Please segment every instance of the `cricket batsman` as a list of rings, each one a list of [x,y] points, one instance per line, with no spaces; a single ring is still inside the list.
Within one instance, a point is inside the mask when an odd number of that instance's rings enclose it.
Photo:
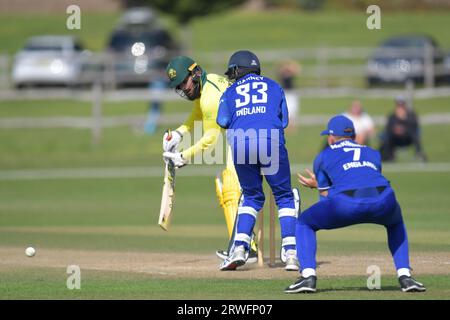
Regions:
[[[266,77],[261,76],[260,63],[256,55],[249,51],[243,50],[235,53],[230,57],[226,74],[230,80],[236,80],[224,93],[221,98],[217,118],[217,122],[222,128],[227,129],[227,140],[232,147],[234,164],[244,195],[243,203],[239,208],[233,246],[228,257],[220,266],[220,270],[234,270],[247,262],[248,253],[250,249],[251,238],[258,213],[264,205],[265,197],[262,185],[262,177],[265,177],[274,195],[278,210],[283,248],[286,253],[286,264],[285,269],[294,271],[299,270],[295,240],[295,228],[298,212],[295,207],[294,193],[291,188],[291,180],[289,159],[285,145],[284,130],[288,125],[288,111],[283,90],[278,83]]]
[[[179,56],[172,59],[167,66],[166,71],[169,81],[169,85],[182,97],[192,101],[194,105],[190,115],[184,123],[176,129],[171,131],[171,137],[169,141],[168,137],[169,133],[165,133],[163,139],[163,158],[172,160],[177,168],[183,167],[198,153],[214,147],[222,130],[216,123],[217,114],[220,97],[229,85],[228,79],[219,75],[205,72],[191,57]],[[222,171],[222,182],[218,176],[216,182],[216,190],[219,202],[224,211],[229,237],[231,237],[241,192],[238,178],[231,158],[228,157],[226,169]],[[185,134],[192,131],[196,121],[201,121],[204,135],[193,145],[181,152],[176,151]],[[257,262],[256,245],[253,240],[252,247],[251,262]],[[222,259],[227,258],[227,252],[220,250],[215,253]]]

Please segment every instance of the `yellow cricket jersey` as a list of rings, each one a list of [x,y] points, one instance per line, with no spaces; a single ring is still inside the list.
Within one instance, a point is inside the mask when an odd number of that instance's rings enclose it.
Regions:
[[[222,129],[216,122],[220,98],[230,83],[225,77],[214,74],[206,74],[206,76],[202,77],[202,88],[201,95],[199,99],[194,100],[194,107],[189,117],[177,130],[183,135],[187,132],[193,129],[195,121],[202,121],[203,137],[192,146],[182,152],[183,159],[191,159],[196,153],[214,146]]]

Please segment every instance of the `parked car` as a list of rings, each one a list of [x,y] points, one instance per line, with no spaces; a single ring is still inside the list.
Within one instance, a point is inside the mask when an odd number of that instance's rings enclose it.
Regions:
[[[427,50],[431,53],[430,60],[433,64],[434,81],[438,82],[445,79],[445,71],[443,63],[444,59],[444,54],[440,47],[432,37],[425,35],[404,35],[390,38],[383,42],[368,61],[367,68],[367,81],[369,86],[392,83],[403,84],[408,80],[412,80],[417,83],[423,83],[425,79],[426,69],[425,65]]]
[[[450,53],[448,53],[444,59],[444,66],[446,74],[446,82],[449,83],[450,83]]]
[[[105,77],[106,81],[110,81],[119,86],[132,85],[147,86],[151,81],[165,77],[165,68],[172,57],[180,54],[180,48],[167,30],[160,26],[155,20],[154,14],[145,14],[139,15],[135,8],[132,12],[126,12],[120,20],[119,26],[112,33],[108,42],[107,53],[110,58],[109,65],[106,66],[106,70],[110,70],[109,76]]]
[[[63,85],[70,86],[79,84],[83,81],[82,76],[83,71],[88,63],[91,53],[83,48],[82,44],[76,37],[68,36],[53,36],[47,35],[33,37],[29,39],[23,49],[18,52],[15,57],[12,70],[12,79],[15,87],[20,88],[33,85]]]

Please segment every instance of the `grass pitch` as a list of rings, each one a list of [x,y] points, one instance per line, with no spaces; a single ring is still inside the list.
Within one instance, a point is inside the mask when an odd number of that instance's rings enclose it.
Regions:
[[[367,290],[365,277],[321,277],[318,282],[318,291],[315,295],[285,294],[281,291],[293,282],[294,276],[287,276],[285,280],[256,280],[198,279],[171,279],[157,278],[143,274],[93,271],[92,270],[82,271],[82,281],[80,290],[67,290],[66,285],[67,276],[65,269],[45,268],[30,269],[20,268],[10,272],[0,274],[0,298],[5,299],[143,299],[207,300],[211,299],[216,300],[319,300],[336,299],[349,300],[362,299],[379,300],[448,299],[450,293],[448,276],[421,275],[420,280],[427,284],[428,291],[424,293],[412,294],[406,294],[399,291],[397,279],[391,276],[382,279],[381,290]]]
[[[161,178],[87,179],[42,180],[30,181],[0,181],[0,250],[3,256],[0,263],[0,298],[7,299],[258,299],[448,299],[450,291],[448,272],[450,240],[448,202],[445,197],[447,187],[450,183],[450,175],[440,173],[388,173],[401,203],[409,235],[412,266],[418,279],[427,285],[428,291],[423,294],[402,294],[394,276],[395,271],[388,253],[385,232],[381,226],[363,225],[331,231],[318,232],[319,292],[315,296],[286,295],[281,291],[295,279],[296,273],[285,272],[281,267],[259,269],[251,266],[235,273],[224,273],[217,270],[219,260],[214,257],[214,251],[225,247],[227,238],[222,213],[217,204],[213,188],[213,179],[209,177],[178,177],[177,194],[172,230],[163,232],[156,224],[160,198]],[[381,291],[369,291],[366,287],[367,276],[366,269],[369,264],[381,264],[383,272]],[[66,267],[70,264],[79,264],[82,271],[81,290],[67,290],[66,285]],[[316,200],[316,194],[301,188],[305,209]],[[35,258],[25,258],[24,249],[31,245],[38,249]],[[192,273],[186,273],[191,267]]]

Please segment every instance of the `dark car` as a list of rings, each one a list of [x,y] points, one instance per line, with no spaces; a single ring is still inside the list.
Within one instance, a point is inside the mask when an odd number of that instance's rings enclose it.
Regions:
[[[392,83],[403,84],[412,79],[415,83],[423,83],[426,79],[428,71],[428,77],[433,77],[435,82],[438,82],[445,79],[444,54],[437,43],[432,37],[425,35],[404,35],[390,38],[383,42],[368,61],[367,70],[367,81],[369,86]],[[426,62],[430,64],[431,72],[426,67]]]
[[[107,50],[109,58],[109,64],[106,69],[110,71],[107,75],[106,79],[119,86],[126,85],[131,85],[146,86],[152,81],[165,76],[164,73],[166,66],[172,57],[180,54],[180,49],[168,31],[154,23],[145,23],[146,15],[142,15],[139,20],[135,20],[124,23],[124,17],[131,16],[129,11],[122,18],[120,26],[111,34],[108,44]],[[133,16],[140,12],[135,9]],[[155,20],[153,14],[149,19]]]

